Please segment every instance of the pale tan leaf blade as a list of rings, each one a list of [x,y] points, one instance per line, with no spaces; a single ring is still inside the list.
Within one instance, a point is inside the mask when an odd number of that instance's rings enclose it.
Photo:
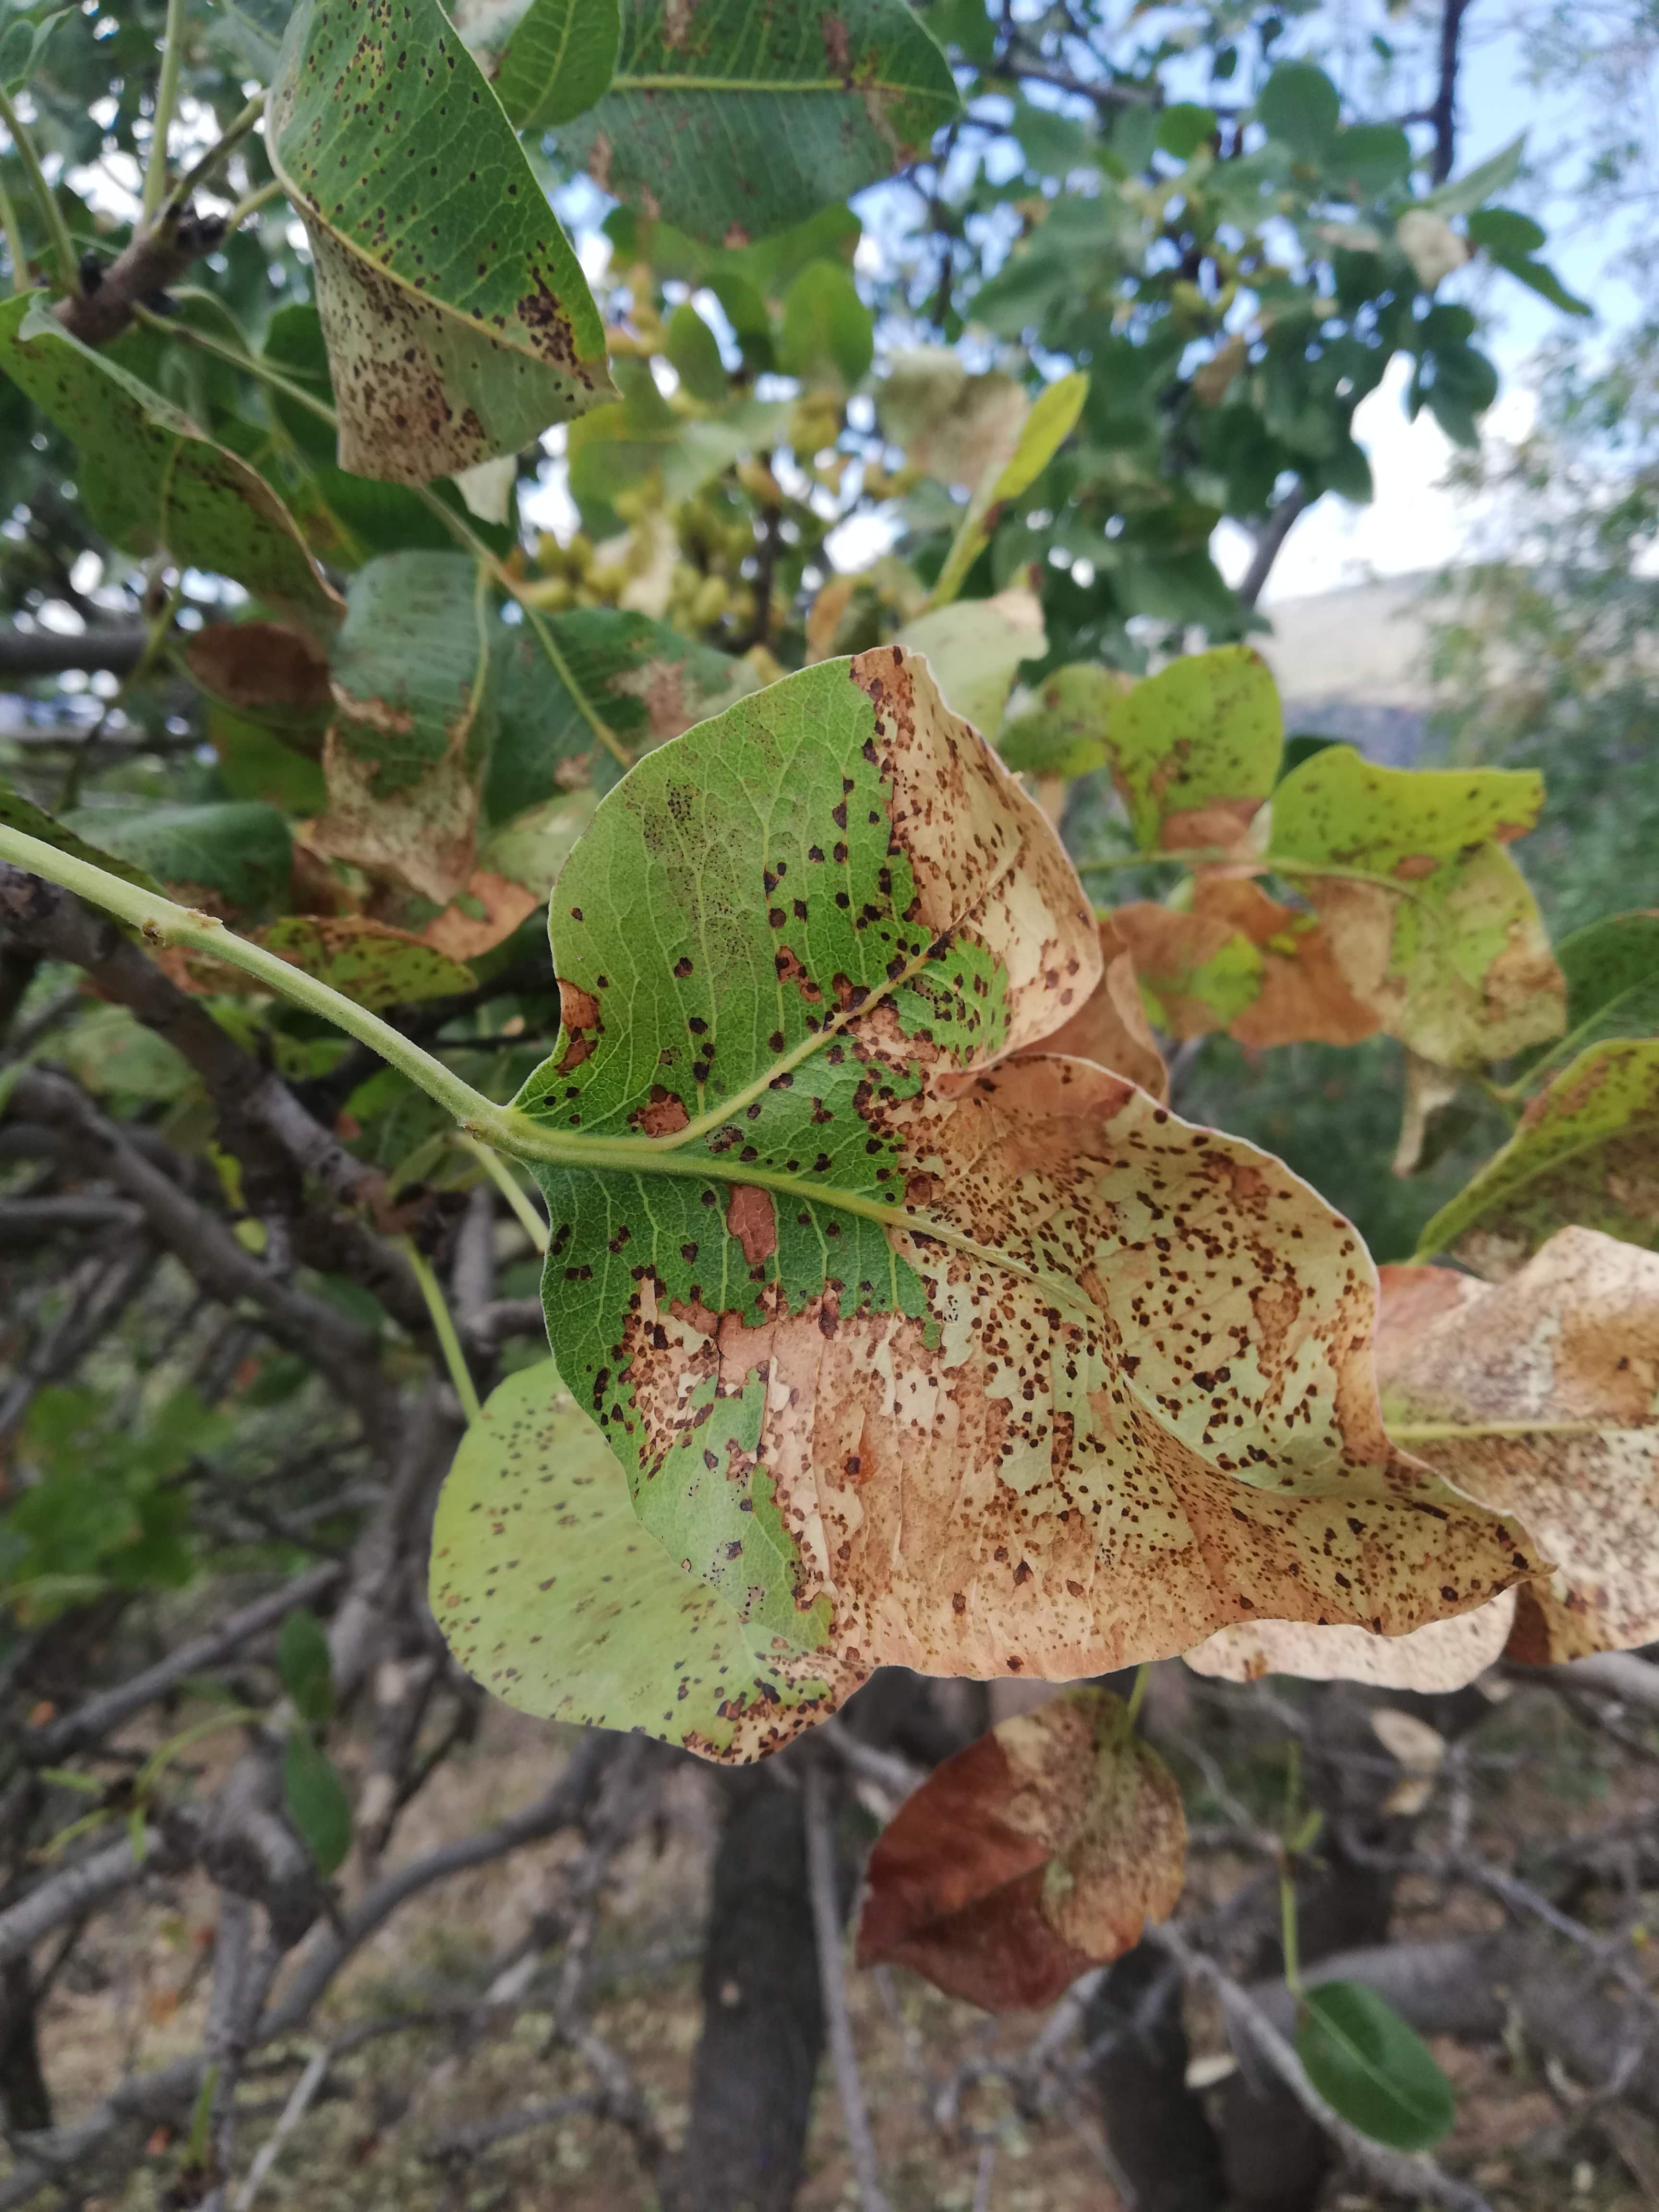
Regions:
[[[1266,1620],[1224,1627],[1182,1656],[1200,1674],[1242,1683],[1278,1673],[1313,1680],[1344,1680],[1425,1693],[1448,1692],[1463,1686],[1502,1657],[1516,1617],[1516,1593],[1509,1589],[1470,1612],[1432,1622],[1400,1637],[1381,1637],[1357,1626]]]

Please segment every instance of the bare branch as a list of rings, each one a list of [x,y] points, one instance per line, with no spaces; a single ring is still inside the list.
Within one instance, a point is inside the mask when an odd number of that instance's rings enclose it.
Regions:
[[[193,1823],[179,1815],[168,1821],[167,1830],[147,1829],[143,1855],[136,1855],[128,1835],[42,1882],[19,1902],[0,1914],[0,1963],[25,1954],[41,1936],[99,1906],[151,1874],[175,1872],[191,1862],[197,1839]]]
[[[1431,183],[1438,186],[1449,178],[1455,159],[1456,99],[1460,60],[1460,44],[1462,22],[1473,0],[1443,0],[1439,46],[1439,78],[1437,96],[1425,118],[1435,128],[1435,145],[1431,170]]]
[[[80,631],[71,633],[42,629],[25,630],[12,625],[0,626],[0,678],[22,680],[72,671],[106,671],[125,676],[137,664],[149,641],[149,625],[138,621],[131,623],[90,624]]]
[[[888,2212],[860,2082],[845,1988],[841,1910],[836,1893],[836,1849],[829,1779],[821,1761],[815,1759],[806,1765],[804,1778],[805,1827],[812,1917],[817,1942],[825,2027],[850,2154],[865,2212]]]
[[[1255,609],[1279,554],[1293,526],[1310,503],[1304,486],[1298,482],[1295,489],[1275,506],[1257,533],[1251,562],[1236,593],[1243,607]]]

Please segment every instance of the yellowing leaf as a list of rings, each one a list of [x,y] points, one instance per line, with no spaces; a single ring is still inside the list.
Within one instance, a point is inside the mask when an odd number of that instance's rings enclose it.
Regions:
[[[1277,688],[1266,664],[1251,647],[1233,645],[1183,658],[1136,686],[1112,713],[1105,732],[1108,763],[1127,810],[1138,845],[1148,852],[1237,846],[1273,784],[1283,747],[1283,720]]]
[[[287,916],[262,933],[259,941],[281,957],[374,1012],[402,1003],[459,994],[475,987],[473,972],[417,936],[360,917]]]
[[[1039,775],[1079,776],[1106,765],[1109,757],[1108,734],[1114,712],[1133,687],[1132,679],[1115,670],[1081,663],[1053,672],[1038,687],[1036,705],[1006,725],[997,739],[997,749],[1010,768]]]
[[[1028,490],[1074,428],[1088,392],[1088,376],[1076,372],[1045,387],[1018,426],[1012,442],[993,447],[929,599],[930,606],[944,607],[954,601],[975,560],[998,526],[1006,503]],[[1012,413],[1002,422],[1005,433],[1016,430]]]
[[[1033,592],[1015,586],[989,599],[963,602],[922,615],[900,629],[896,641],[909,652],[926,655],[933,679],[949,706],[987,738],[994,738],[1000,726],[1005,705],[1021,663],[1040,659],[1047,648],[1042,607]]]
[[[1379,1343],[1379,1371],[1389,1426],[1471,1428],[1490,1434],[1425,1436],[1413,1449],[1461,1489],[1523,1524],[1554,1574],[1520,1588],[1510,1655],[1539,1662],[1641,1645],[1659,1635],[1659,1257],[1583,1227],[1564,1230],[1507,1282],[1486,1286],[1435,1268],[1384,1269],[1384,1316],[1397,1299],[1402,1309]]]
[[[495,94],[436,0],[302,0],[290,22],[270,99],[265,143],[276,174],[306,223],[340,424],[339,466],[360,476],[416,485],[520,450],[547,428],[611,397],[602,325],[579,264]]]
[[[905,1964],[949,1993],[994,2012],[1050,2005],[1083,1972],[1120,1956],[1138,1941],[1146,1921],[1167,1918],[1181,1895],[1187,1832],[1178,1788],[1156,1753],[1134,1734],[1122,1701],[1103,1691],[1079,1688],[1000,1725],[940,1765],[905,1802],[872,1850],[858,1939],[859,1964]]]
[[[1182,910],[1141,902],[1115,910],[1112,918],[1162,1028],[1179,1040],[1224,1029],[1239,1042],[1257,1049],[1306,1039],[1340,1045],[1358,1042],[1379,1027],[1377,1015],[1351,990],[1316,919],[1275,901],[1249,878],[1204,874],[1196,882],[1190,907]]]
[[[1103,971],[1100,981],[1083,1008],[1046,1040],[1048,1050],[1086,1060],[1127,1078],[1163,1104],[1169,1102],[1169,1073],[1147,1020],[1131,954],[1111,917],[1097,923]]]
[[[1334,951],[1356,995],[1375,1009],[1383,1026],[1424,1058],[1450,1068],[1474,1068],[1558,1035],[1564,1025],[1565,992],[1532,895],[1503,846],[1532,827],[1542,799],[1542,781],[1531,772],[1491,769],[1409,771],[1376,767],[1347,745],[1330,745],[1301,763],[1275,789],[1267,863],[1288,862],[1318,912]],[[1336,874],[1318,874],[1320,862],[1335,863]]]

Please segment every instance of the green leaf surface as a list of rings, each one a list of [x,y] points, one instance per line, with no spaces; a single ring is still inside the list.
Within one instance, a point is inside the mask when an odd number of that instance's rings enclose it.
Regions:
[[[860,299],[850,272],[840,261],[821,260],[810,264],[794,278],[785,298],[779,365],[785,374],[810,380],[828,368],[850,390],[869,371],[873,357],[873,331],[870,311]]]
[[[1007,443],[993,449],[950,550],[932,596],[934,605],[945,605],[954,599],[1000,519],[1004,505],[1029,490],[1075,428],[1088,394],[1089,379],[1085,372],[1074,372],[1046,386],[1022,421],[1014,416],[1007,422]]]
[[[90,832],[100,845],[169,888],[174,895],[231,915],[258,915],[287,902],[292,868],[292,845],[287,822],[274,807],[258,803],[222,802],[198,805],[167,805],[134,811],[102,807],[76,809],[69,819],[76,832]]]
[[[1425,2151],[1448,2132],[1455,2117],[1455,2100],[1450,2083],[1420,2038],[1376,1992],[1361,1984],[1334,1979],[1306,1990],[1300,2001],[1295,2049],[1311,2081],[1332,2108],[1367,2136],[1405,2152]]]
[[[317,1617],[306,1607],[296,1607],[284,1618],[278,1637],[277,1667],[283,1686],[305,1724],[316,1730],[325,1729],[334,1716],[334,1691],[330,1653],[326,1638]]]
[[[770,1657],[808,1665],[836,1700],[878,1663],[1073,1678],[1188,1644],[1227,1618],[1321,1614],[1411,1626],[1451,1587],[1468,1603],[1523,1570],[1516,1536],[1436,1487],[1429,1516],[1424,1475],[1366,1424],[1369,1289],[1350,1228],[1266,1156],[1178,1122],[1121,1078],[1036,1049],[1082,1005],[1102,972],[1095,919],[1047,819],[939,696],[920,661],[891,646],[787,677],[641,761],[602,802],[556,884],[550,920],[564,1026],[514,1103],[550,1221],[544,1297],[557,1366],[623,1462],[638,1515],[681,1569],[721,1591]],[[799,1723],[764,1698],[734,1712],[733,1754],[758,1756]],[[1233,1348],[1218,1379],[1178,1315]]]
[[[346,614],[330,659],[337,709],[323,755],[331,803],[312,841],[321,852],[392,878],[443,905],[463,886],[471,871],[481,779],[496,726],[493,662],[496,625],[477,563],[462,553],[406,552],[386,556],[368,563],[350,581]]]
[[[1566,1032],[1528,1072],[1532,1077],[1559,1066],[1593,1043],[1607,1037],[1640,1038],[1659,1035],[1659,912],[1638,911],[1607,917],[1571,933],[1555,947],[1555,956],[1566,985]]]
[[[283,918],[262,933],[260,941],[270,951],[371,1011],[432,999],[460,995],[476,988],[474,971],[410,933],[362,917],[296,915]]]
[[[414,486],[517,450],[610,395],[602,323],[576,259],[492,89],[435,0],[303,0],[290,25],[270,101],[265,143],[274,168],[307,226],[340,423],[338,464],[356,474]]]
[[[1510,185],[1519,173],[1525,149],[1527,134],[1523,131],[1497,154],[1462,177],[1453,179],[1422,197],[1416,204],[1443,215],[1470,214]]]
[[[514,25],[500,56],[494,87],[515,130],[538,132],[566,122],[593,106],[608,89],[615,70],[622,33],[620,0],[533,0]]]
[[[145,868],[84,837],[4,783],[0,781],[0,826],[27,835],[149,891],[160,891],[162,887],[158,879]]]
[[[1404,131],[1393,125],[1362,125],[1338,131],[1328,144],[1322,158],[1328,174],[1365,198],[1375,196],[1403,181],[1409,173],[1412,158],[1411,144]]]
[[[841,0],[827,9],[801,9],[783,0],[624,0],[622,46],[612,88],[590,112],[560,132],[560,147],[605,190],[701,239],[738,245],[797,223],[924,155],[934,133],[960,112],[957,88],[945,58],[903,0]]]
[[[116,364],[69,335],[51,313],[44,295],[31,293],[0,304],[0,368],[80,448],[79,489],[90,518],[116,544],[136,556],[167,551],[182,564],[233,579],[264,605],[323,637],[332,629],[341,610],[289,512],[255,470],[201,434],[187,417]]]
[[[1649,1249],[1659,1249],[1659,1041],[1611,1039],[1588,1047],[1530,1101],[1513,1138],[1422,1231],[1420,1255],[1451,1249],[1484,1274],[1507,1275],[1568,1224],[1577,1224]]]
[[[499,1384],[463,1440],[437,1504],[431,1553],[431,1607],[460,1663],[496,1696],[520,1710],[569,1723],[644,1732],[714,1757],[731,1751],[737,1713],[760,1705],[806,1717],[826,1694],[826,1683],[788,1654],[769,1659],[763,1637],[749,1633],[729,1601],[703,1580],[685,1572],[635,1516],[625,1476],[599,1430],[563,1389],[554,1362],[544,1360]]]
[[[1257,118],[1269,134],[1304,161],[1319,161],[1327,157],[1337,132],[1341,102],[1337,88],[1324,71],[1310,63],[1291,62],[1279,64],[1270,75],[1257,101]]]
[[[1080,776],[1108,764],[1108,733],[1113,713],[1123,700],[1127,683],[1117,672],[1093,664],[1077,664],[1054,671],[1037,688],[1038,705],[1006,723],[996,740],[999,752],[1010,768],[1042,775]]]
[[[342,1865],[350,1848],[353,1825],[349,1802],[337,1770],[306,1729],[296,1729],[289,1735],[284,1747],[283,1770],[284,1802],[291,1821],[313,1856],[319,1874],[325,1879]]]
[[[1277,687],[1265,662],[1251,647],[1230,646],[1182,658],[1136,686],[1113,712],[1106,733],[1108,761],[1140,849],[1152,851],[1231,845],[1241,835],[1273,787],[1283,744],[1283,720]]]
[[[674,310],[666,325],[664,350],[687,391],[706,404],[719,405],[728,397],[729,380],[714,332],[689,301],[681,302]]]

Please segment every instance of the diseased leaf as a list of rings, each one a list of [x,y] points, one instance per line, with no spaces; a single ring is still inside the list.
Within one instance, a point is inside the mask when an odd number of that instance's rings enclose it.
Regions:
[[[623,0],[622,46],[611,88],[589,112],[561,132],[560,147],[605,190],[653,217],[665,211],[680,228],[700,239],[738,245],[799,222],[926,154],[933,136],[961,112],[954,80],[944,55],[902,0],[840,0],[829,10],[801,9],[780,0]]]
[[[477,869],[448,907],[421,932],[422,941],[455,963],[477,958],[512,934],[544,904],[551,880],[536,888],[484,867]]]
[[[1305,1040],[1336,1044],[1356,1043],[1379,1028],[1378,1015],[1352,992],[1318,919],[1271,898],[1255,881],[1207,873],[1200,876],[1185,910],[1140,902],[1115,910],[1113,917],[1158,1025],[1179,1040],[1222,1030],[1254,1049]]]
[[[1097,922],[1103,969],[1100,981],[1081,1011],[1065,1023],[1045,1042],[1047,1050],[1085,1060],[1127,1078],[1163,1104],[1169,1101],[1169,1073],[1148,1022],[1129,949],[1109,917]]]
[[[1523,1524],[1554,1574],[1520,1588],[1509,1655],[1536,1662],[1639,1646],[1659,1638],[1659,1257],[1581,1226],[1564,1230],[1508,1281],[1487,1285],[1439,1268],[1385,1267],[1378,1366],[1389,1423],[1534,1430],[1425,1440],[1413,1449],[1463,1491]]]
[[[1295,2042],[1297,2056],[1315,2087],[1341,2117],[1370,2137],[1404,2151],[1424,2151],[1447,2133],[1456,2114],[1452,2087],[1425,2045],[1382,1997],[1363,1984],[1333,1979],[1302,1992]]]
[[[1165,1919],[1180,1899],[1187,1832],[1179,1790],[1162,1760],[1134,1732],[1121,1699],[1102,1690],[1083,1687],[1006,1722],[938,1767],[901,1807],[871,1851],[858,1937],[858,1964],[902,1963],[951,1994],[994,2012],[1050,2005],[1087,1968],[1115,1960],[1139,1941],[1145,1922]]]
[[[477,981],[471,969],[439,951],[431,941],[362,917],[297,915],[280,920],[260,934],[265,948],[371,1011],[427,999],[457,995],[474,988]]]
[[[580,266],[499,104],[436,0],[301,0],[289,27],[270,99],[264,144],[275,171],[306,224],[339,419],[338,465],[358,475],[413,486],[517,450],[610,395],[602,325]]]
[[[131,811],[104,807],[77,809],[70,818],[70,826],[167,887],[173,897],[225,918],[260,915],[287,901],[292,867],[292,844],[287,823],[273,806],[233,801],[198,805],[166,805]]]
[[[480,782],[495,730],[495,701],[492,676],[495,625],[476,564],[465,554],[410,552],[386,556],[366,565],[349,583],[347,614],[331,656],[337,710],[323,756],[331,804],[312,834],[316,848],[447,903],[471,874]]]
[[[1037,704],[1006,725],[996,740],[998,751],[1010,768],[1042,776],[1078,777],[1108,764],[1108,732],[1114,711],[1133,687],[1131,679],[1119,672],[1091,664],[1078,664],[1054,671],[1037,688]]]
[[[8,786],[0,781],[0,826],[22,833],[151,892],[162,889],[153,873],[87,839]]]
[[[1238,846],[1273,783],[1284,738],[1279,692],[1265,661],[1249,646],[1229,646],[1177,659],[1158,674],[1137,684],[1113,711],[1106,732],[1109,763],[1141,850],[1168,851]]]
[[[774,1711],[799,1726],[829,1695],[827,1669],[809,1654],[767,1652],[765,1637],[749,1634],[726,1597],[680,1568],[635,1516],[623,1474],[599,1431],[563,1390],[554,1363],[546,1360],[501,1382],[464,1438],[438,1501],[431,1550],[430,1604],[458,1661],[494,1694],[520,1710],[568,1722],[646,1733],[716,1758],[730,1753],[743,1714]]]
[[[1497,1278],[1511,1273],[1565,1224],[1575,1222],[1638,1245],[1659,1249],[1659,1040],[1612,1040],[1589,1046],[1530,1101],[1512,1138],[1423,1229],[1419,1249],[1421,1257],[1448,1250],[1484,1275]]]
[[[1001,371],[970,375],[957,351],[943,346],[896,352],[876,399],[883,436],[903,449],[909,462],[941,483],[975,488],[994,460],[1000,469],[1012,453],[1030,406],[1024,387]]]
[[[1565,992],[1530,890],[1502,847],[1532,827],[1543,799],[1541,779],[1529,770],[1398,770],[1375,766],[1346,744],[1324,748],[1284,779],[1274,792],[1267,864],[1289,863],[1319,915],[1328,942],[1356,996],[1375,1009],[1383,1026],[1425,1058],[1450,1068],[1475,1068],[1560,1033]],[[1307,874],[1324,860],[1374,880]]]
[[[302,632],[274,623],[252,621],[212,624],[194,634],[185,645],[184,657],[191,674],[204,693],[243,720],[258,724],[313,755],[320,754],[322,737],[332,705],[327,657]]]
[[[234,579],[265,607],[325,640],[342,611],[287,509],[257,471],[203,434],[190,419],[101,353],[81,344],[52,317],[45,294],[27,294],[0,304],[0,368],[79,447],[78,489],[90,520],[123,550],[143,557],[165,550],[181,564]]]
[[[999,733],[1006,702],[1021,664],[1042,658],[1046,647],[1042,606],[1033,592],[1017,585],[988,599],[957,603],[922,615],[900,629],[896,641],[910,653],[925,654],[933,679],[950,708],[990,739]]]
[[[1468,1684],[1503,1656],[1516,1613],[1517,1592],[1505,1590],[1480,1607],[1445,1620],[1431,1621],[1402,1637],[1379,1637],[1357,1626],[1263,1620],[1224,1627],[1183,1655],[1189,1667],[1206,1676],[1244,1683],[1278,1673],[1313,1680],[1345,1680],[1428,1694],[1451,1691]]]
[[[1604,918],[1571,934],[1553,949],[1568,993],[1565,1034],[1528,1071],[1529,1080],[1568,1062],[1592,1043],[1610,1036],[1634,1039],[1659,1034],[1659,912],[1638,911]]]
[[[618,0],[509,0],[506,7],[487,2],[456,9],[453,21],[494,84],[498,97],[514,130],[541,132],[571,119],[595,104],[608,89],[617,61],[623,27]]]
[[[565,1028],[516,1103],[555,1142],[573,1131],[612,1146],[610,1165],[536,1164],[552,1224],[544,1292],[555,1358],[623,1459],[640,1516],[684,1569],[726,1593],[752,1632],[848,1681],[885,1661],[945,1672],[1078,1677],[1186,1646],[1243,1615],[1360,1620],[1396,1631],[1482,1601],[1535,1565],[1509,1533],[1386,1444],[1369,1372],[1371,1272],[1352,1230],[1275,1161],[1176,1119],[1116,1076],[1036,1050],[1090,994],[1102,964],[1094,920],[1048,821],[938,695],[921,662],[889,647],[788,677],[640,763],[604,801],[557,881],[550,919]],[[764,1705],[739,1715],[733,1750],[756,1756],[787,1735],[787,1717]]]
[[[545,618],[580,696],[631,752],[644,751],[705,719],[756,687],[757,678],[748,666],[641,614],[595,608]],[[562,682],[534,635],[522,627],[501,632],[498,647],[499,730],[484,783],[486,811],[492,823],[507,825],[595,774],[613,781],[617,771],[574,694]]]

